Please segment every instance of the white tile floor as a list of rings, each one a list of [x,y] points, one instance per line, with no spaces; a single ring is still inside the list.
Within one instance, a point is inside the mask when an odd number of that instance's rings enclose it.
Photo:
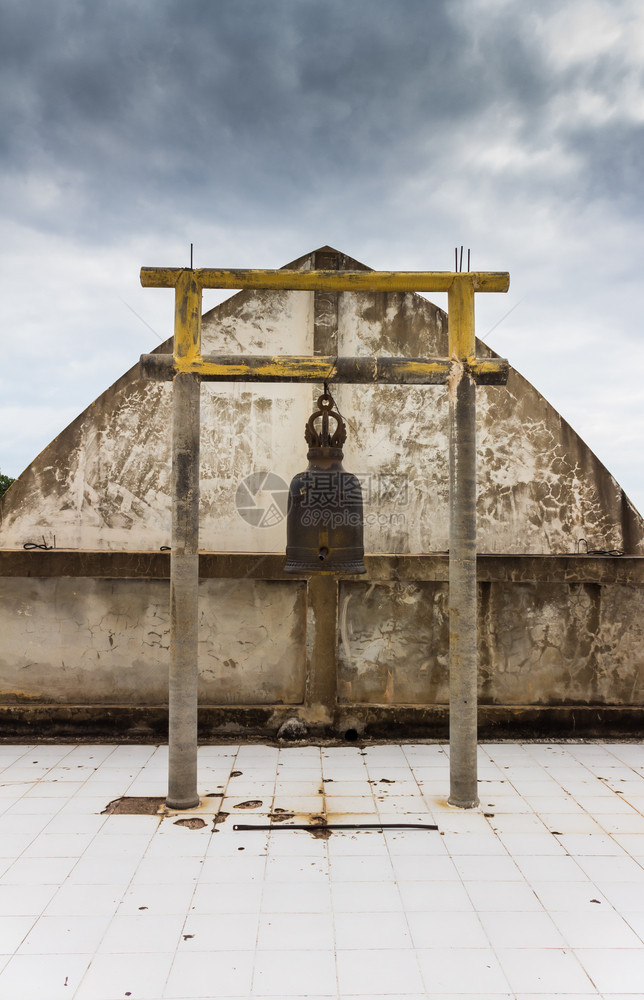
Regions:
[[[447,806],[449,748],[434,744],[285,748],[256,745],[211,746],[200,749],[201,807],[183,815],[106,815],[101,810],[119,796],[164,796],[168,748],[144,746],[0,745],[0,1000],[138,1000],[237,998],[416,1000],[527,1000],[644,998],[644,745],[628,743],[560,744],[482,744],[479,754],[481,809],[460,812]],[[330,822],[436,822],[439,831],[334,832],[327,840],[284,828],[322,811]],[[233,822],[263,823],[275,807],[296,815],[271,832],[233,832]],[[176,824],[185,817],[204,821],[198,830]]]

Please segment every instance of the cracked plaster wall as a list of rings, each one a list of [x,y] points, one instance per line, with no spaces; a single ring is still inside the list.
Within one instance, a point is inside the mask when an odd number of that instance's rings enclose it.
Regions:
[[[167,702],[169,651],[169,585],[167,581],[54,578],[0,578],[0,599],[3,609],[3,629],[0,653],[0,686],[3,704],[36,702],[152,705]],[[301,703],[304,690],[304,619],[305,589],[303,584],[245,580],[233,581],[207,580],[200,583],[199,696],[203,703],[246,704]]]
[[[644,522],[608,471],[560,415],[518,372],[511,368],[506,387],[483,386],[477,390],[478,516],[478,548],[482,553],[576,553],[579,538],[585,538],[589,549],[623,549],[632,554],[644,552]],[[338,395],[342,411],[349,415],[350,430],[345,451],[347,469],[362,473],[373,488],[372,520],[365,525],[365,550],[418,553],[448,550],[449,489],[447,392],[444,387],[341,386]],[[447,316],[418,294],[343,294],[339,303],[339,337],[344,354],[421,355],[447,356]],[[484,343],[477,341],[478,356],[497,356]]]
[[[26,469],[0,503],[0,547],[19,548],[27,541],[45,541],[63,549],[154,550],[171,542],[171,385],[141,381],[137,366],[125,374],[70,425]],[[288,480],[305,464],[305,451],[294,447],[294,428],[302,429],[310,412],[311,389],[307,386],[253,387],[241,384],[220,387],[203,383],[201,394],[200,497],[200,547],[212,551],[274,551],[284,547],[285,527],[281,518],[272,526],[257,528],[244,521],[234,505],[239,482],[254,472],[273,470]],[[203,322],[203,352],[238,351],[312,354],[312,293],[284,293],[263,293],[242,292],[207,314]],[[169,340],[157,350],[171,353],[173,344]],[[256,498],[258,504],[271,504],[271,495]]]
[[[540,583],[479,583],[479,703],[502,705],[554,705],[563,704],[643,705],[644,699],[644,595],[639,588],[619,585]],[[397,705],[449,704],[447,583],[424,582],[358,583],[342,582],[339,603],[339,694],[341,702]]]
[[[34,460],[0,502],[0,547],[19,548],[27,541],[46,541],[60,548],[153,550],[170,543],[170,385],[140,381],[136,366],[105,392]],[[644,552],[644,523],[612,477],[569,426],[531,385],[511,368],[508,387],[481,387],[478,392],[479,551],[494,553],[563,553],[575,551],[580,537],[587,539],[589,549],[625,548],[630,553]],[[333,391],[349,426],[345,467],[362,476],[365,494],[366,551],[402,553],[441,552],[448,548],[448,460],[446,391],[443,387],[339,386]],[[202,395],[200,547],[209,551],[280,552],[285,546],[285,522],[279,514],[268,526],[254,527],[242,518],[234,505],[238,485],[248,474],[273,470],[287,483],[306,463],[303,429],[318,389],[303,385],[260,386],[203,384]],[[342,354],[447,355],[447,316],[420,295],[396,293],[341,293],[338,298],[338,349]],[[206,313],[203,322],[203,352],[313,354],[314,293],[243,291]],[[313,253],[288,265],[302,270],[312,267]],[[271,492],[256,496],[257,506],[269,508]],[[479,342],[480,356],[495,353]],[[169,340],[156,351],[171,351]],[[347,258],[346,266],[363,266]]]
[[[3,608],[3,639],[0,651],[0,686],[3,704],[116,704],[155,705],[167,703],[169,624],[167,581],[54,578],[0,578],[0,598]],[[616,584],[496,583],[479,583],[479,698],[482,705],[643,705],[644,699],[644,594],[636,587]],[[368,583],[345,581],[340,586],[338,613],[338,698],[340,705],[445,705],[449,702],[447,585],[441,581]],[[305,583],[207,579],[200,583],[199,698],[203,705],[302,705],[305,695],[307,651],[314,639],[315,621],[307,623]]]

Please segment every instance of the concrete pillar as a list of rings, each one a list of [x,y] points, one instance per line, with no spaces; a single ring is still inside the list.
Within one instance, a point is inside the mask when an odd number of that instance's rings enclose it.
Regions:
[[[178,809],[191,808],[199,804],[197,785],[198,650],[199,514],[200,376],[181,371],[173,379],[172,472],[172,522],[170,602],[169,741],[168,807]],[[184,271],[176,287],[174,360],[188,360],[200,354],[201,292],[190,271]]]
[[[337,690],[338,578],[330,574],[313,574],[307,581],[307,652],[308,656],[305,704],[309,718],[317,724],[330,723],[334,720],[337,703]],[[313,356],[338,356],[338,319],[339,293],[335,291],[314,291],[314,304]],[[317,269],[336,271],[340,268],[340,254],[329,248],[316,251],[313,266]],[[314,408],[325,386],[312,384],[312,403]]]
[[[337,701],[337,680],[338,590],[338,578],[330,574],[312,574],[307,582],[307,649],[308,655],[305,705],[312,720],[319,724],[333,722]]]
[[[450,804],[464,808],[478,806],[477,777],[477,593],[476,570],[476,386],[464,363],[475,355],[473,287],[465,275],[454,280],[454,287],[449,294],[449,355],[453,362],[449,380],[450,535],[449,542],[449,660],[450,682]]]
[[[170,623],[169,725],[169,779],[167,803],[169,807],[183,809],[199,804],[197,789],[197,739],[198,607],[199,558],[198,553],[200,385],[198,376],[178,373],[173,380],[173,424],[172,473],[174,498],[172,520]]]

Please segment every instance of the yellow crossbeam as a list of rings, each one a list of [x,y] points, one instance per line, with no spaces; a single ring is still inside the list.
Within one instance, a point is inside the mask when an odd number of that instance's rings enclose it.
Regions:
[[[312,270],[308,271],[252,269],[190,269],[157,267],[142,267],[140,277],[142,286],[174,288],[182,275],[188,271],[195,284],[202,288],[322,291],[387,292],[449,292],[456,283],[470,286],[476,292],[507,292],[509,285],[509,273],[501,272],[348,271]]]
[[[212,355],[183,357],[161,354],[149,354],[141,356],[140,369],[142,377],[149,380],[170,380],[179,372],[199,375],[203,381],[277,383],[281,382],[308,383],[332,382],[338,384],[363,384],[438,385],[446,383],[452,369],[452,360],[445,358],[339,357],[325,356],[284,356]],[[477,384],[499,385],[507,383],[509,365],[506,359],[470,357],[464,362]]]

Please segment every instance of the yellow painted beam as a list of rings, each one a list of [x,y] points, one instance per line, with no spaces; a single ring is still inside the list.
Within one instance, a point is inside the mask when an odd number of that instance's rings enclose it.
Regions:
[[[178,371],[199,375],[204,381],[282,383],[288,382],[311,383],[328,381],[338,384],[445,384],[452,369],[452,360],[445,358],[421,358],[302,356],[287,356],[209,355],[178,360],[169,355],[151,354],[141,356],[141,373],[143,378],[160,380],[171,379]],[[465,364],[478,384],[506,384],[509,367],[507,360],[496,358],[471,358]]]
[[[181,268],[143,267],[140,274],[142,287],[175,287],[182,274],[190,273],[201,288],[243,289],[248,288],[272,290],[394,292],[449,292],[455,281],[469,285],[476,292],[506,292],[509,287],[509,274],[505,272],[467,272],[463,273],[407,271],[346,271],[313,270],[309,271],[250,269],[198,269],[191,272]]]
[[[181,366],[189,365],[201,356],[201,332],[202,292],[199,283],[195,280],[193,271],[186,269],[180,272],[175,287],[174,357],[178,370],[183,371],[187,369]]]
[[[448,351],[450,358],[471,362],[476,353],[475,339],[474,296],[475,290],[472,283],[468,280],[470,274],[457,274],[450,288],[448,294]]]
[[[361,383],[378,382],[384,378],[396,381],[444,381],[450,369],[450,362],[442,359],[370,358],[354,357],[338,358],[330,356],[304,357],[292,356],[219,358],[215,356],[206,356],[193,362],[183,361],[178,363],[177,370],[197,372],[207,379],[270,381],[332,382],[354,380]]]

